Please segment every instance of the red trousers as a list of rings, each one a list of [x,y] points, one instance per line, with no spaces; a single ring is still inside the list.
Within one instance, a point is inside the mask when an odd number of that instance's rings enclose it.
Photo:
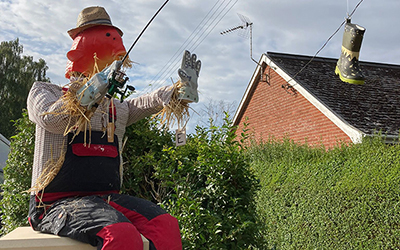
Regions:
[[[143,249],[143,245],[140,233],[150,241],[150,249],[164,250],[181,250],[182,246],[179,228],[177,220],[152,202],[132,196],[116,194],[110,194],[102,196],[91,196],[68,198],[57,201],[48,208],[45,213],[43,209],[37,208],[31,205],[29,221],[34,229],[39,231],[68,237],[97,246],[99,250],[130,250]]]

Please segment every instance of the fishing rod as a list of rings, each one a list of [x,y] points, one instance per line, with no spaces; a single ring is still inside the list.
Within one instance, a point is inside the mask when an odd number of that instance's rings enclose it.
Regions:
[[[134,87],[132,86],[128,86],[126,87],[124,92],[122,92],[118,89],[123,87],[128,79],[128,77],[126,77],[125,73],[120,71],[121,68],[124,62],[133,48],[147,29],[150,25],[152,22],[165,6],[169,1],[170,0],[166,0],[163,4],[157,11],[142,30],[128,50],[122,59],[118,64],[116,68],[113,73],[113,75],[111,79],[109,79],[109,83],[108,96],[111,97],[116,93],[119,93],[121,96],[121,102],[123,99],[128,89],[132,91],[134,91]]]
[[[122,60],[122,64],[124,62],[131,51],[138,41],[145,31],[149,26],[151,23],[159,13],[165,6],[169,1],[170,0],[166,0],[164,3],[153,16],[146,25],[138,36],[129,49],[125,55]]]

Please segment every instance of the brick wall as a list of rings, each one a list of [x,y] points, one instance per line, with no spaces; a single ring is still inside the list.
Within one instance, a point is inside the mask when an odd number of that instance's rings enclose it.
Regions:
[[[254,133],[255,139],[261,139],[266,140],[271,136],[278,140],[284,137],[289,137],[298,143],[302,143],[306,142],[310,145],[320,145],[321,143],[328,148],[335,146],[338,141],[351,142],[350,138],[340,129],[298,92],[288,86],[287,82],[282,78],[273,70],[267,67],[265,71],[269,73],[269,84],[266,82],[258,82],[249,95],[246,103],[243,107],[242,114],[238,123],[239,127],[237,134],[241,133],[246,116],[250,131]]]

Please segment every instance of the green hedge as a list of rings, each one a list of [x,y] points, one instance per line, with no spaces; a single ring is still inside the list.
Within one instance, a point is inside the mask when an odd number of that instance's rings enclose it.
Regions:
[[[248,152],[252,165],[261,181],[261,188],[257,201],[257,208],[266,226],[264,237],[268,244],[268,249],[400,249],[400,145],[387,145],[378,137],[373,139],[367,138],[360,144],[349,146],[343,145],[339,148],[327,151],[323,148],[314,149],[297,145],[289,140],[279,143],[272,140],[252,147]]]
[[[176,148],[174,147],[166,148],[164,155],[155,168],[155,176],[168,191],[167,195],[162,204],[169,212],[177,218],[180,224],[184,249],[258,249],[263,249],[263,241],[256,211],[255,195],[259,188],[259,183],[236,139],[234,131],[227,118],[223,127],[196,128],[196,133],[189,138],[187,145]]]
[[[154,179],[154,167],[164,155],[163,148],[173,146],[173,134],[164,128],[160,128],[155,119],[146,118],[128,127],[125,134],[127,141],[123,150],[124,170],[122,190],[123,193],[150,200],[156,203],[160,203],[164,196],[157,191],[160,189],[159,182]]]

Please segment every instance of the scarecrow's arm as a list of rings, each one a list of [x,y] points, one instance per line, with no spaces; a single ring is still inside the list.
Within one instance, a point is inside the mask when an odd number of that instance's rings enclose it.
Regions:
[[[61,87],[57,85],[45,82],[35,82],[32,87],[29,93],[27,101],[27,106],[29,118],[31,121],[49,131],[56,134],[63,134],[66,128],[71,121],[69,116],[66,114],[60,114],[60,110],[62,110],[64,103],[60,98],[63,94]]]
[[[129,111],[128,126],[148,116],[158,113],[164,106],[168,104],[172,96],[173,90],[170,86],[164,86],[148,94],[142,95],[142,96],[124,101],[128,103]]]
[[[174,94],[174,86],[166,86],[158,89],[151,93],[140,96],[140,97],[131,99],[126,101],[129,107],[129,113],[128,126],[146,117],[157,113],[164,109],[174,112],[181,109],[175,107],[174,105],[181,103],[187,107],[188,103],[195,102],[197,103],[199,99],[197,90],[198,86],[198,79],[201,66],[201,61],[197,60],[197,56],[195,54],[191,54],[189,51],[185,51],[182,60],[181,66],[178,72],[181,79],[181,83],[178,88],[178,95]]]

